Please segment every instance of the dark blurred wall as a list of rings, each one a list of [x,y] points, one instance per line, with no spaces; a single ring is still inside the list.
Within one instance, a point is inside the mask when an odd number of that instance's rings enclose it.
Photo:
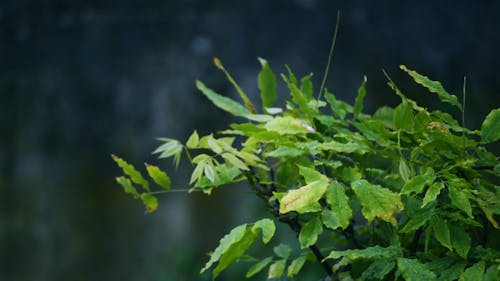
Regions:
[[[437,106],[437,99],[412,83],[397,67],[404,64],[443,83],[448,90],[461,96],[463,75],[467,76],[467,126],[477,128],[487,112],[500,105],[500,55],[500,1],[336,1],[303,0],[287,1],[260,0],[246,1],[159,0],[55,1],[5,0],[0,4],[0,280],[206,280],[207,276],[198,276],[198,271],[206,258],[203,254],[213,249],[221,236],[236,224],[255,220],[259,205],[248,194],[236,191],[218,192],[212,198],[178,193],[166,195],[160,199],[161,208],[153,215],[144,215],[141,204],[124,195],[113,179],[120,173],[109,157],[113,152],[139,166],[146,161],[158,164],[173,171],[170,161],[157,161],[150,154],[157,144],[154,137],[167,136],[185,140],[195,128],[201,133],[223,128],[230,122],[229,117],[212,106],[195,90],[194,81],[200,79],[219,92],[236,95],[212,63],[212,57],[218,56],[250,95],[257,99],[256,76],[259,70],[257,56],[267,58],[276,72],[283,72],[286,63],[300,76],[313,72],[314,82],[319,84],[326,61],[337,10],[341,9],[341,26],[327,88],[339,97],[352,101],[364,74],[368,76],[367,111],[383,104],[395,105],[399,100],[387,87],[381,70],[385,69],[406,94],[432,108]],[[185,163],[177,173],[171,172],[175,186],[183,188],[187,176]],[[228,273],[225,280],[236,280]]]

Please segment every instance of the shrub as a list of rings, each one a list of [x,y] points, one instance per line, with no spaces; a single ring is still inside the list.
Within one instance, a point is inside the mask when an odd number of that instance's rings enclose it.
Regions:
[[[268,216],[255,222],[237,226],[224,236],[201,272],[210,270],[214,279],[231,264],[240,261],[256,260],[245,276],[249,278],[266,269],[268,278],[292,278],[299,275],[304,263],[317,263],[331,280],[499,280],[500,260],[498,216],[500,212],[500,187],[495,184],[500,174],[496,156],[484,147],[500,140],[500,109],[493,109],[485,119],[480,130],[466,129],[447,112],[426,109],[407,97],[387,75],[388,85],[402,100],[395,108],[383,106],[372,115],[363,112],[366,76],[363,80],[353,106],[338,99],[331,93],[321,88],[319,96],[315,97],[310,75],[299,79],[289,70],[280,76],[290,91],[290,96],[283,107],[274,107],[277,96],[277,80],[266,59],[259,59],[262,69],[258,76],[261,104],[258,108],[237,84],[219,60],[215,59],[216,66],[223,71],[242,99],[242,104],[215,92],[198,80],[195,85],[215,106],[237,117],[237,121],[223,131],[203,136],[194,131],[185,144],[171,138],[160,139],[163,143],[153,152],[161,158],[173,157],[175,164],[184,153],[194,168],[190,178],[191,191],[201,191],[209,195],[214,189],[240,182],[261,198],[268,211]],[[139,171],[119,157],[112,157],[126,174],[116,179],[126,192],[143,201],[149,213],[159,205],[149,182]],[[262,243],[269,244],[275,234],[277,222],[286,224],[297,236],[297,243],[290,245],[274,241],[274,256],[249,258],[247,251],[261,236]],[[416,82],[463,114],[464,106],[438,82],[405,67],[400,67]],[[169,191],[171,184],[168,175],[155,166],[146,164],[147,173],[155,184]]]

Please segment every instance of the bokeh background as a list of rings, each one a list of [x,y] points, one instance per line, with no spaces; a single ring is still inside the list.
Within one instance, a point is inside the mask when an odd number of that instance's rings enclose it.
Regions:
[[[205,254],[216,246],[220,237],[235,225],[256,220],[262,207],[243,187],[228,187],[208,197],[198,194],[172,193],[160,197],[160,210],[146,216],[142,204],[125,195],[113,179],[121,173],[110,159],[112,152],[139,166],[146,161],[169,169],[175,188],[186,188],[187,168],[185,161],[175,173],[171,161],[158,161],[150,153],[157,145],[156,137],[174,137],[185,141],[194,128],[203,133],[224,128],[232,119],[214,107],[195,89],[194,81],[199,78],[215,90],[233,97],[235,93],[212,63],[213,56],[219,57],[251,97],[257,98],[256,76],[259,70],[258,56],[268,59],[275,72],[284,72],[286,63],[300,76],[313,72],[313,82],[319,85],[326,63],[337,12],[341,10],[341,26],[327,87],[340,98],[352,101],[364,74],[368,76],[366,109],[369,113],[382,104],[397,105],[398,99],[387,86],[381,69],[386,70],[406,94],[430,108],[439,106],[436,98],[411,82],[397,67],[400,63],[442,82],[449,91],[461,96],[463,76],[467,76],[466,126],[479,129],[482,119],[491,109],[499,107],[500,77],[500,1],[380,1],[262,0],[240,1],[168,0],[114,0],[94,1],[2,0],[0,4],[0,280],[104,280],[208,280],[210,276],[197,274],[207,258]],[[237,268],[223,275],[220,280],[239,280]]]

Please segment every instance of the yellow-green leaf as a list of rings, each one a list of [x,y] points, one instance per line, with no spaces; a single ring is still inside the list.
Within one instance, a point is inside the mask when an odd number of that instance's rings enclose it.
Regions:
[[[155,183],[163,187],[164,189],[169,190],[171,187],[171,181],[168,175],[159,168],[159,167],[145,163],[147,171],[149,175],[153,180]]]
[[[221,109],[225,111],[230,113],[235,116],[242,116],[251,115],[252,113],[251,111],[239,103],[227,97],[221,95],[208,88],[201,82],[197,80],[196,84],[197,88],[215,105]]]
[[[435,274],[428,269],[425,265],[421,263],[416,259],[399,258],[397,261],[399,270],[406,281],[431,281],[436,280]]]
[[[250,267],[245,276],[247,278],[249,278],[260,272],[273,261],[273,258],[271,257],[267,257],[259,261]]]
[[[298,239],[299,239],[300,245],[302,249],[310,246],[315,244],[319,235],[323,232],[322,222],[321,221],[318,217],[314,217],[305,224],[300,231]]]
[[[355,100],[355,105],[354,103],[353,112],[355,118],[356,116],[356,119],[361,112],[362,112],[363,106],[363,101],[366,94],[366,91],[365,86],[367,81],[367,77],[365,76],[364,75],[363,80],[361,85],[358,89],[358,94]]]
[[[294,259],[288,267],[287,271],[287,275],[288,277],[292,277],[298,274],[301,269],[305,263],[307,259],[307,256],[299,256],[298,258]]]
[[[262,107],[267,108],[272,107],[277,97],[277,87],[276,78],[270,67],[269,63],[263,58],[258,58],[262,68],[258,76],[258,85],[260,90],[260,94],[262,102]]]
[[[440,192],[445,186],[442,182],[434,182],[427,191],[423,200],[422,207],[422,208],[429,204],[430,203],[435,201]]]
[[[334,181],[328,188],[326,192],[326,198],[327,202],[330,206],[331,210],[331,214],[335,217],[335,221],[337,221],[339,226],[343,229],[347,228],[350,223],[350,219],[352,218],[352,211],[349,205],[349,198],[345,192],[345,188],[340,182]],[[326,226],[334,229],[337,227],[331,227],[334,225],[329,225],[325,223]]]
[[[282,259],[275,262],[269,267],[268,274],[268,279],[276,278],[280,278],[283,274],[286,266],[286,259]]]
[[[119,177],[116,177],[115,179],[123,188],[125,192],[126,193],[131,194],[136,200],[140,196],[135,187],[133,186],[131,180],[123,176]]]
[[[134,166],[128,163],[124,160],[116,155],[112,155],[112,158],[122,170],[126,175],[128,175],[133,182],[142,186],[145,190],[150,191],[148,181],[146,181],[140,172],[136,170]]]
[[[311,127],[304,122],[298,119],[288,116],[283,117],[279,116],[268,122],[264,127],[269,131],[276,132],[281,135],[286,135],[305,134],[311,131],[315,131]]]
[[[186,143],[186,146],[189,148],[194,149],[192,148],[197,148],[199,143],[199,136],[196,130],[191,134],[191,135]]]
[[[280,213],[286,213],[292,211],[303,212],[302,210],[312,205],[317,204],[317,201],[322,197],[325,192],[328,185],[328,181],[324,180],[318,180],[304,186],[298,189],[288,191],[288,192],[280,201]]]
[[[258,221],[253,225],[253,229],[256,230],[260,229],[262,232],[262,240],[264,244],[266,244],[270,241],[274,234],[276,229],[276,227],[272,219],[265,218]]]
[[[481,140],[486,143],[489,143],[497,141],[500,139],[500,108],[492,110],[489,114],[488,114],[483,123],[481,129]]]
[[[151,213],[155,211],[158,207],[158,202],[156,197],[148,193],[142,193],[140,197],[146,207],[146,211],[147,213]]]
[[[209,260],[201,270],[200,273],[202,273],[209,269],[213,264],[217,262],[224,253],[234,244],[242,239],[246,233],[247,225],[243,224],[238,226],[233,229],[221,239],[218,246],[211,255]]]

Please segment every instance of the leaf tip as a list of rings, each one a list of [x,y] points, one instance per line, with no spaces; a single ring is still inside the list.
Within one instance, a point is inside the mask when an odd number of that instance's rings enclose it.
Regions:
[[[217,67],[222,70],[224,70],[224,66],[223,66],[221,61],[218,57],[214,57],[213,60],[214,63],[216,67]]]

